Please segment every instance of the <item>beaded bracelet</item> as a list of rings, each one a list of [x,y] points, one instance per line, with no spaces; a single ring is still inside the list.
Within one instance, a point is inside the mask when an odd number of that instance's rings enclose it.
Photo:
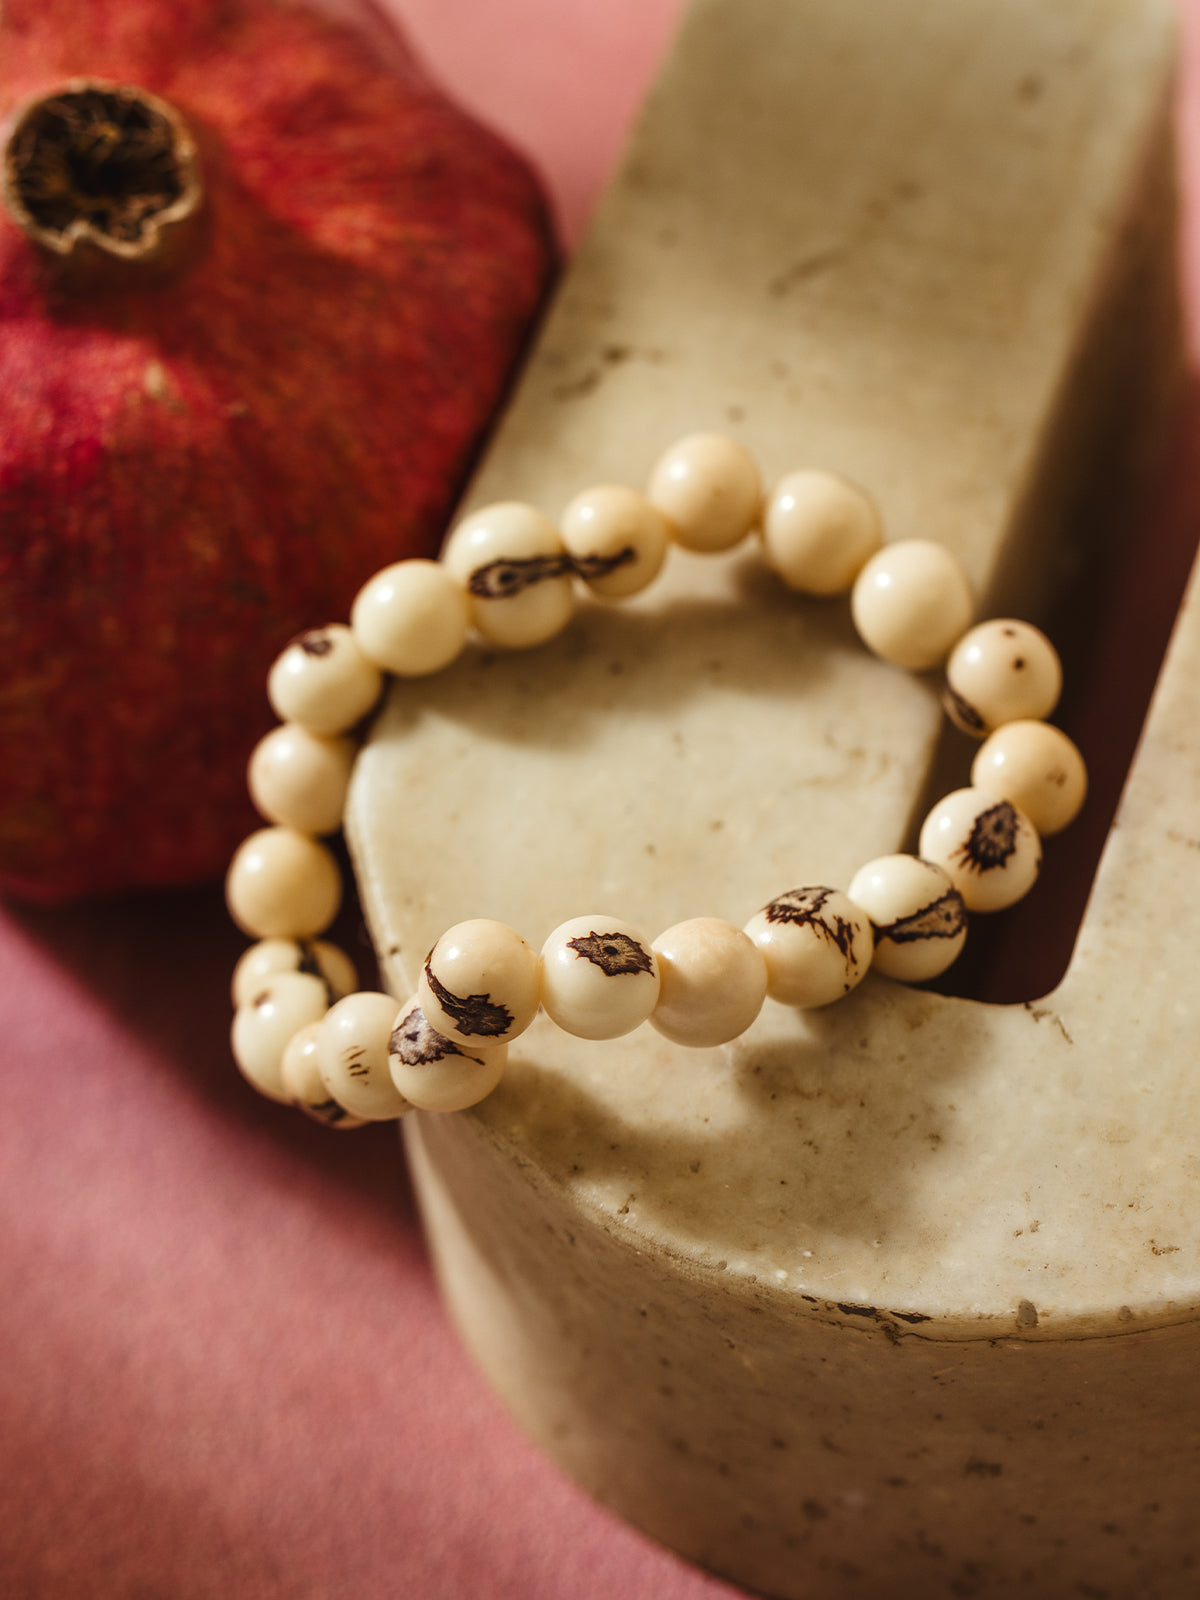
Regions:
[[[799,1008],[823,1007],[850,992],[871,967],[891,978],[917,983],[945,972],[964,946],[968,911],[1002,910],[1029,891],[1041,866],[1040,837],[1066,827],[1084,802],[1085,763],[1069,737],[1047,723],[1062,690],[1060,658],[1039,628],[1002,618],[972,627],[973,602],[963,571],[947,549],[923,539],[884,544],[881,519],[869,495],[837,475],[810,470],[791,473],[765,499],[752,455],[731,439],[699,433],[679,441],[657,461],[645,494],[611,484],[585,490],[569,503],[557,527],[533,506],[505,502],[474,512],[453,528],[439,561],[412,559],[388,566],[369,580],[354,600],[349,626],[337,623],[300,635],[270,669],[267,694],[282,723],[260,741],[249,763],[250,796],[269,823],[239,847],[226,880],[227,903],[237,924],[256,940],[234,974],[233,1056],[259,1091],[340,1128],[403,1116],[408,1110],[459,1111],[485,1098],[502,1076],[508,1047],[542,1010],[565,1031],[590,1039],[615,1039],[646,1021],[675,1043],[702,1048],[728,1043],[752,1025],[766,997]],[[818,597],[850,592],[854,625],[874,654],[917,673],[947,664],[943,706],[956,726],[984,740],[971,768],[971,784],[942,798],[920,828],[919,855],[889,855],[863,865],[846,889],[806,886],[779,894],[741,929],[713,917],[686,920],[653,939],[606,912],[575,917],[552,932],[539,953],[514,929],[485,919],[460,923],[439,938],[425,961],[417,992],[401,1007],[386,993],[356,992],[357,974],[345,952],[318,937],[340,908],[341,884],[337,861],[319,837],[339,830],[356,747],[351,733],[378,702],[386,674],[420,678],[456,660],[473,629],[487,643],[515,649],[543,644],[571,620],[577,580],[604,600],[630,596],[654,580],[671,541],[698,553],[729,550],[756,529],[768,564],[789,588]]]

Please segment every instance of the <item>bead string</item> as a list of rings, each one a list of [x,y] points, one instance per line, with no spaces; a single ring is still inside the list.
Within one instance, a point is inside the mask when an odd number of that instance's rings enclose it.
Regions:
[[[851,992],[871,966],[888,977],[916,983],[945,972],[964,946],[968,911],[1002,910],[1029,891],[1041,866],[1040,838],[1069,824],[1084,801],[1087,771],[1074,743],[1047,722],[1062,689],[1059,657],[1044,633],[1026,622],[1000,618],[974,626],[971,592],[959,564],[944,547],[922,539],[885,543],[879,511],[864,491],[832,473],[792,472],[765,498],[753,456],[733,440],[701,433],[679,441],[658,460],[645,493],[607,484],[572,499],[557,526],[532,506],[505,501],[470,514],[452,530],[439,561],[409,559],[383,568],[358,592],[349,619],[300,635],[269,671],[268,696],[282,723],[259,741],[248,766],[250,795],[269,824],[242,843],[229,870],[225,891],[233,919],[258,942],[243,955],[234,974],[233,1054],[243,1074],[261,1092],[340,1128],[399,1117],[412,1108],[448,1112],[475,1104],[497,1086],[510,1044],[542,1009],[564,1030],[591,1039],[615,1039],[646,1021],[673,1042],[699,1048],[727,1043],[752,1025],[766,996],[803,1009],[826,1005]],[[352,732],[380,698],[386,675],[421,678],[456,660],[472,630],[490,644],[516,649],[540,645],[568,625],[578,580],[604,600],[630,596],[654,580],[670,543],[706,554],[731,549],[755,529],[767,564],[790,589],[820,597],[849,592],[854,623],[869,650],[916,673],[945,664],[944,708],[956,726],[984,740],[973,763],[970,783],[935,804],[921,828],[917,855],[894,854],[866,863],[843,891],[821,885],[782,892],[741,928],[712,917],[682,922],[654,939],[605,912],[574,918],[552,932],[539,953],[511,927],[485,919],[460,923],[438,938],[424,965],[417,991],[400,1009],[389,994],[358,991],[354,965],[339,948],[317,937],[337,915],[342,889],[338,863],[319,837],[339,830],[356,748]]]

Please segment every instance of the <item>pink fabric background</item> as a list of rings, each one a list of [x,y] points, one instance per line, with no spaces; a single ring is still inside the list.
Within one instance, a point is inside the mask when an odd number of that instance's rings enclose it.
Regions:
[[[228,975],[244,941],[227,925],[217,888],[62,911],[0,913],[0,1020],[5,1084],[0,1164],[0,1594],[25,1597],[419,1597],[423,1600],[692,1600],[736,1592],[678,1561],[591,1504],[522,1438],[465,1360],[437,1302],[391,1128],[338,1138],[254,1098],[228,1061]],[[680,0],[392,0],[422,52],[460,98],[509,134],[543,168],[568,240],[576,240],[669,35]],[[1200,496],[1200,423],[1193,405],[1149,526],[1186,545]],[[1185,251],[1192,304],[1200,297],[1200,209],[1190,202],[1200,150],[1199,42],[1191,7],[1181,125],[1189,183]]]

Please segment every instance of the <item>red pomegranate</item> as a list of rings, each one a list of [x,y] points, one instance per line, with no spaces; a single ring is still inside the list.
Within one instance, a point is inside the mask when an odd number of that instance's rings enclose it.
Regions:
[[[484,427],[494,411],[544,289],[552,255],[543,200],[526,166],[431,87],[371,0],[5,0],[0,13],[0,115],[6,119],[0,260],[0,888],[45,899],[128,886],[182,883],[218,873],[249,822],[244,761],[269,719],[262,682],[271,659],[295,631],[345,614],[355,590],[375,568],[406,555],[432,552]]]

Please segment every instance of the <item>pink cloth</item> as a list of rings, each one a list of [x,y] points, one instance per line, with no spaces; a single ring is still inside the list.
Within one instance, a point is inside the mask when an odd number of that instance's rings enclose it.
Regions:
[[[0,1593],[22,1599],[407,1597],[422,1600],[691,1600],[737,1592],[678,1561],[595,1506],[522,1438],[462,1355],[436,1298],[391,1127],[335,1136],[254,1098],[228,1061],[228,976],[243,942],[227,923],[217,889],[49,913],[11,910],[0,918],[0,987],[5,1085],[0,1157]],[[546,171],[568,239],[576,239],[679,11],[679,0],[393,0],[424,54],[458,96],[510,134]],[[1200,488],[1200,450],[1164,485],[1158,517],[1180,546]],[[1193,90],[1198,30],[1190,26],[1182,126],[1189,179],[1200,155],[1200,96]],[[1191,301],[1200,289],[1200,213],[1189,197],[1185,243]],[[1187,438],[1200,438],[1194,407]]]

